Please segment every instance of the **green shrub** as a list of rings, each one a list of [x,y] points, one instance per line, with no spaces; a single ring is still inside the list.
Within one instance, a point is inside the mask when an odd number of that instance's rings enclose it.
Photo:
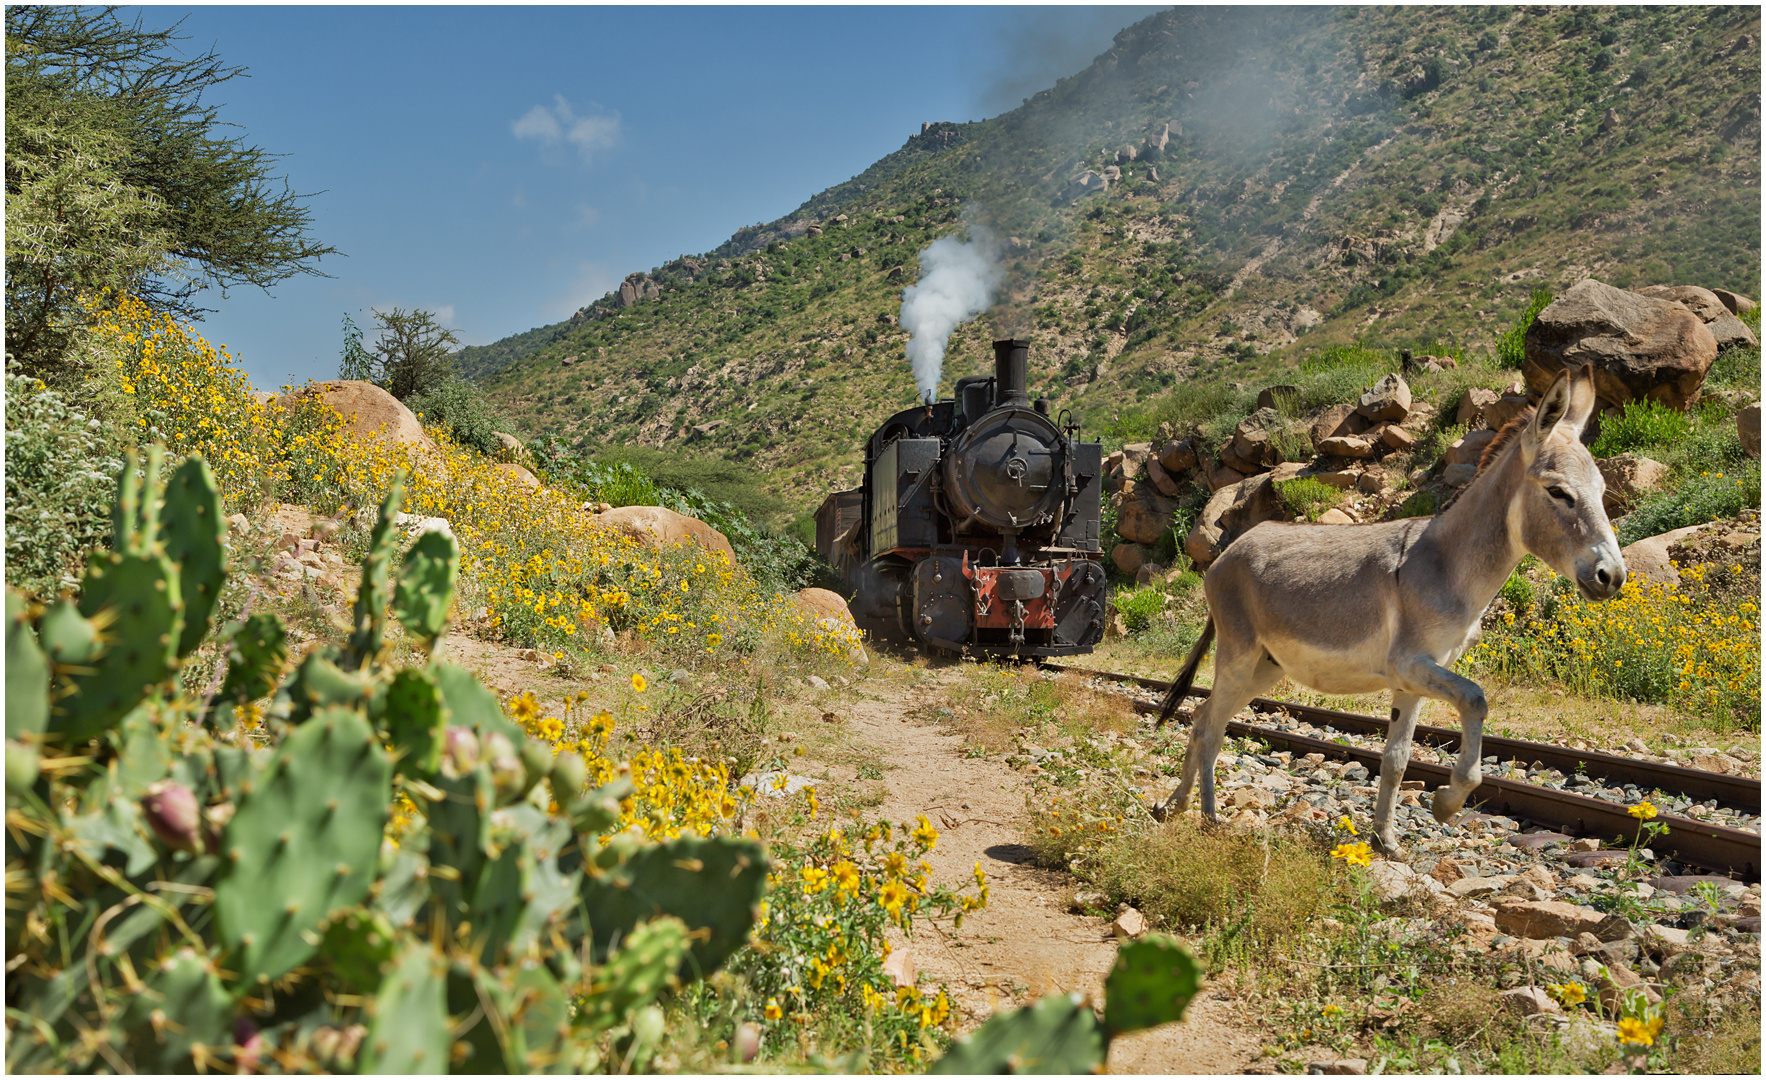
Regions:
[[[1758,395],[1761,385],[1761,351],[1759,347],[1739,347],[1726,350],[1719,354],[1707,374],[1706,385],[1715,388],[1743,389]]]
[[[1553,298],[1549,290],[1541,288],[1534,291],[1528,304],[1513,326],[1499,338],[1496,350],[1496,359],[1501,366],[1509,368],[1520,368],[1524,362],[1524,336],[1539,313],[1552,302]]]
[[[1669,408],[1652,399],[1625,403],[1621,417],[1603,417],[1600,437],[1588,448],[1595,458],[1605,458],[1628,452],[1645,450],[1674,443],[1687,435],[1693,425],[1683,413]]]
[[[1399,507],[1393,518],[1404,518],[1430,516],[1437,512],[1439,505],[1439,497],[1433,491],[1419,491],[1408,497]]]
[[[1291,513],[1298,520],[1315,521],[1320,514],[1337,505],[1343,494],[1340,490],[1311,477],[1302,477],[1274,483],[1278,494]]]
[[[61,393],[48,389],[41,381],[9,372],[6,377],[6,583],[35,596],[48,598],[78,583],[73,571],[84,553],[108,541],[111,532],[110,507],[121,465],[108,444],[100,421],[69,405]]]
[[[1761,506],[1760,463],[1754,460],[1745,460],[1722,470],[1701,470],[1683,475],[1679,481],[1663,485],[1647,496],[1618,522],[1617,532],[1621,546],[1680,528],[1731,517],[1747,508]]]
[[[1165,604],[1165,594],[1155,587],[1135,590],[1119,589],[1115,596],[1114,605],[1131,634],[1146,630],[1157,616],[1163,612]]]
[[[412,397],[407,403],[414,413],[418,413],[426,424],[443,426],[456,442],[469,446],[490,457],[496,457],[501,447],[494,433],[510,431],[513,425],[509,419],[491,406],[476,386],[462,379],[452,377],[430,392]]]

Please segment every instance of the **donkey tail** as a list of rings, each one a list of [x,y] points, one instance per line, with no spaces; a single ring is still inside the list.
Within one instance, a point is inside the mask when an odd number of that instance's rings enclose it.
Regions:
[[[1215,634],[1215,626],[1210,613],[1200,637],[1192,649],[1184,666],[1174,680],[1164,701],[1160,717],[1156,726],[1162,726],[1174,717],[1192,688],[1199,668],[1213,642]]]

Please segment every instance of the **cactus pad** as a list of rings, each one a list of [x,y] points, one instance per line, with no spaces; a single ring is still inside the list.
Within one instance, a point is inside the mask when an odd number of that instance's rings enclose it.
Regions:
[[[286,685],[291,704],[290,718],[298,724],[319,710],[331,706],[355,707],[366,703],[371,688],[364,678],[343,670],[315,651],[300,663]]]
[[[458,570],[458,547],[453,535],[438,531],[427,531],[420,536],[405,557],[398,584],[394,605],[394,611],[407,632],[428,644],[443,632],[453,599]]]
[[[382,982],[382,971],[396,958],[397,942],[393,926],[384,914],[367,910],[354,910],[339,916],[326,929],[319,953],[350,992],[367,995],[376,993]]]
[[[385,616],[391,599],[390,564],[398,542],[398,532],[393,520],[403,500],[405,475],[402,470],[394,476],[370,537],[368,552],[363,560],[360,587],[352,615],[352,633],[344,652],[343,665],[353,671],[379,654],[383,643]]]
[[[374,880],[390,796],[390,764],[365,719],[356,712],[336,706],[322,709],[285,739],[229,823],[222,841],[223,871],[215,888],[214,908],[221,939],[230,950],[228,965],[247,980],[279,977],[313,953],[307,934],[333,913],[361,903]]]
[[[49,719],[49,695],[50,673],[49,662],[28,622],[22,597],[14,590],[8,589],[6,595],[6,738],[14,741],[22,735],[36,735],[43,731]],[[13,754],[8,747],[9,766]]]
[[[500,732],[512,741],[525,736],[520,728],[506,717],[494,694],[469,671],[457,665],[444,662],[433,662],[426,669],[440,688],[449,712],[449,724],[471,728],[481,737],[492,732]]]
[[[1151,934],[1123,946],[1106,982],[1105,1027],[1112,1037],[1182,1019],[1187,1006],[1199,990],[1202,979],[1201,966],[1187,947],[1167,935]]]
[[[245,619],[230,636],[227,653],[228,667],[226,678],[220,692],[222,697],[242,704],[266,696],[274,689],[286,666],[289,654],[285,626],[276,614],[257,614]]]
[[[397,673],[378,702],[380,706],[380,724],[394,749],[400,756],[400,767],[409,775],[427,776],[435,773],[440,763],[446,714],[439,688],[431,678],[420,669],[406,668]]]
[[[125,554],[118,552],[96,552],[89,560],[79,607],[85,617],[107,623],[107,645],[95,669],[71,676],[71,693],[53,702],[49,729],[71,743],[82,743],[114,725],[155,687],[173,675],[177,665],[175,646],[182,629],[182,604],[177,569],[157,554]]]
[[[134,1063],[144,1071],[167,1073],[190,1071],[192,1048],[198,1044],[218,1049],[230,1042],[235,1006],[207,958],[186,947],[165,960],[146,981],[145,991],[131,998],[119,1025],[126,1031]]]
[[[425,812],[430,834],[428,855],[432,867],[450,867],[457,873],[448,875],[431,872],[428,881],[431,893],[440,903],[450,925],[473,917],[466,907],[490,843],[489,822],[495,802],[493,785],[487,768],[480,766],[468,774],[456,778],[437,776],[433,785],[444,795],[440,800],[428,803]]]
[[[1049,995],[1022,1009],[993,1017],[972,1033],[954,1044],[927,1072],[933,1074],[1084,1073],[1099,1072],[1105,1060],[1107,1041],[1091,1010],[1075,995]]]
[[[158,522],[159,539],[167,559],[178,567],[184,614],[183,628],[177,644],[177,656],[188,657],[206,635],[227,574],[221,499],[208,466],[200,457],[191,456],[168,478]]]
[[[745,941],[764,890],[768,864],[761,844],[743,839],[682,837],[667,843],[643,847],[604,874],[583,880],[581,894],[597,958],[603,957],[641,922],[673,914],[696,931],[708,931],[693,946],[680,974],[689,979],[710,975]]]
[[[634,1010],[649,1003],[676,981],[676,974],[690,949],[690,934],[685,924],[676,918],[666,916],[635,927],[612,958],[595,973],[589,993],[583,1001],[579,1014],[582,1022],[603,1029],[617,1025]]]
[[[436,1074],[448,1071],[451,1029],[446,1008],[446,966],[427,945],[414,942],[407,946],[388,975],[384,978],[372,1007],[373,1017],[359,1060],[360,1074]]]
[[[54,664],[63,668],[91,665],[104,649],[98,624],[80,614],[74,603],[64,598],[44,613],[38,628],[41,644]]]

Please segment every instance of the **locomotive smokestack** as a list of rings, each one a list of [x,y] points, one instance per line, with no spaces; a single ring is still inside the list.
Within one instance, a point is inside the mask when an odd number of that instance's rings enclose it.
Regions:
[[[916,380],[919,399],[928,403],[936,399],[947,340],[957,326],[990,308],[1003,271],[995,259],[996,245],[990,233],[978,226],[970,229],[971,239],[968,243],[955,236],[947,236],[930,244],[920,255],[921,275],[917,283],[904,289],[899,323],[910,335],[906,349]]]
[[[996,365],[996,386],[995,407],[1009,407],[1027,408],[1030,404],[1027,392],[1027,356],[1030,342],[1023,339],[1006,339],[993,342]]]

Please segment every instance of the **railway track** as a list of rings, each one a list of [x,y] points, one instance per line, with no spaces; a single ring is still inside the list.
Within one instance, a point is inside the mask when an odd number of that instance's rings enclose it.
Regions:
[[[1585,775],[1646,790],[1672,792],[1756,815],[1761,811],[1760,781],[1600,753],[1488,736],[1481,741],[1485,754]],[[1633,841],[1641,825],[1622,804],[1487,774],[1470,799],[1485,813],[1495,813],[1547,827],[1564,835]],[[1680,862],[1751,881],[1761,881],[1761,838],[1758,833],[1671,815],[1657,817],[1669,830],[1649,840],[1649,847]],[[1227,729],[1234,737],[1254,739],[1297,754],[1320,753],[1333,760],[1360,762],[1372,775],[1379,772],[1381,751],[1234,720]],[[1293,719],[1355,735],[1385,737],[1390,722],[1382,718],[1259,698],[1249,706],[1254,712],[1284,714]],[[1048,670],[1168,691],[1169,682],[1045,662]],[[1450,767],[1412,757],[1403,778],[1439,787],[1452,775]],[[1460,736],[1456,730],[1418,725],[1416,743],[1456,751]],[[1158,706],[1136,701],[1137,712],[1157,715]],[[1190,697],[1207,697],[1208,688],[1194,687]]]

